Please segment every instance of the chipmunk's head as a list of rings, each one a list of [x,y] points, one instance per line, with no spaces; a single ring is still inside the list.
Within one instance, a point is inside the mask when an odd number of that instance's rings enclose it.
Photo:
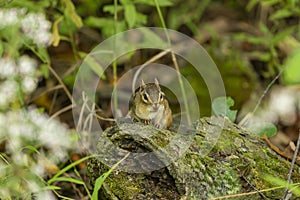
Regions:
[[[155,79],[155,83],[151,83],[145,84],[143,80],[142,81],[139,91],[141,98],[143,102],[144,103],[151,106],[151,111],[155,112],[156,111],[158,110],[163,103],[165,97],[164,97],[165,95],[161,90],[159,83],[157,79]]]

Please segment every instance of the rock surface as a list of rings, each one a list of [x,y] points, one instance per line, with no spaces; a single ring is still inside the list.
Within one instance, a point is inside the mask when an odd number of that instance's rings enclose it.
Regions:
[[[113,171],[105,181],[100,192],[101,199],[119,199],[123,200],[138,199],[211,199],[228,195],[233,195],[241,193],[254,192],[245,196],[237,196],[230,199],[281,199],[284,188],[260,193],[254,191],[270,188],[276,186],[268,177],[273,177],[285,179],[288,173],[290,163],[277,155],[266,145],[262,139],[232,123],[226,119],[213,117],[211,118],[203,118],[196,122],[192,128],[182,127],[169,130],[159,130],[150,125],[123,122],[112,126],[104,131],[102,136],[98,139],[97,152],[98,157],[90,160],[88,164],[88,174],[92,183],[118,161],[131,151],[129,156]],[[299,173],[293,173],[293,182],[300,182],[300,177]],[[299,172],[299,167],[295,166],[294,172]]]

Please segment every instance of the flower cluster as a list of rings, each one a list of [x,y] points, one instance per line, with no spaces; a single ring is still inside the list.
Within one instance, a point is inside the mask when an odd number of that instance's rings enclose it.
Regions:
[[[46,45],[46,46],[50,44],[51,36],[50,30],[51,26],[51,23],[45,18],[44,14],[38,13],[27,13],[26,9],[10,8],[12,9],[0,9],[0,30],[11,26],[19,26],[24,36],[32,40],[35,44],[40,45]]]
[[[31,108],[26,112],[21,110],[17,111],[11,111],[4,113],[0,113],[0,140],[5,142],[5,151],[7,155],[10,155],[8,160],[0,159],[0,177],[6,177],[6,185],[12,187],[0,187],[0,197],[6,199],[12,195],[23,196],[34,193],[38,196],[44,196],[40,199],[46,199],[45,196],[39,194],[39,193],[45,185],[38,177],[43,177],[49,168],[65,159],[69,150],[74,148],[74,134],[65,126],[55,119],[51,119],[46,115],[41,113],[36,109]],[[54,199],[49,197],[48,199]]]
[[[0,96],[1,96],[0,101],[0,108],[4,108],[16,100],[18,92],[18,87],[20,92],[21,90],[23,94],[29,94],[35,90],[37,86],[37,62],[33,59],[26,55],[24,55],[19,58],[17,62],[8,58],[0,58]]]

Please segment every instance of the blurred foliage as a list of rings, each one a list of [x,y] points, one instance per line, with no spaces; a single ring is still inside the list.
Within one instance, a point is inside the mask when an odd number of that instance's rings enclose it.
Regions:
[[[290,85],[295,84],[300,84],[300,69],[299,65],[300,61],[300,49],[298,48],[290,55],[286,61],[285,66],[285,70],[282,77],[283,83]]]
[[[234,122],[236,120],[237,110],[232,110],[231,108],[234,104],[234,100],[230,97],[219,97],[215,99],[214,99],[212,103],[212,108],[215,115],[220,116],[225,116],[229,118],[230,120],[230,121]]]
[[[245,2],[229,0],[157,0],[167,27],[184,33],[196,39],[200,36],[208,35],[201,43],[214,59],[223,77],[228,96],[232,96],[235,101],[235,108],[240,108],[243,102],[247,101],[253,89],[261,81],[272,79],[279,71],[284,70],[283,76],[281,80],[284,84],[300,84],[300,69],[298,65],[300,58],[299,42],[300,38],[300,0],[250,0]],[[143,0],[122,0],[116,1],[100,0],[0,0],[1,11],[12,9],[17,12],[19,22],[7,25],[8,17],[0,21],[0,55],[3,60],[17,63],[18,70],[23,69],[20,60],[25,55],[38,61],[35,65],[40,66],[30,75],[37,79],[42,73],[47,82],[52,78],[49,74],[49,68],[58,56],[48,52],[50,46],[63,49],[58,55],[62,57],[71,52],[64,52],[64,43],[71,46],[72,62],[80,61],[88,55],[80,48],[81,39],[86,41],[84,37],[80,36],[85,28],[93,31],[87,33],[97,33],[100,37],[99,42],[117,33],[133,28],[148,26],[162,27],[162,21],[158,16],[155,1]],[[194,68],[188,64],[182,64],[180,70],[191,84],[199,98],[201,114],[209,115],[211,111],[211,101],[206,85]],[[19,90],[13,98],[7,96],[12,102],[0,108],[3,113],[9,110],[16,110],[26,105],[26,98],[28,94]],[[213,20],[218,17],[231,20],[228,26],[233,26],[239,22],[251,28],[245,29],[235,29],[217,30],[217,26],[213,26]],[[87,63],[92,70],[111,85],[110,79],[112,71],[108,70],[104,76],[102,68],[91,59],[86,59]],[[62,78],[67,85],[72,88],[78,68],[77,64],[71,72]],[[31,25],[40,27],[49,32],[50,38],[41,41],[38,32],[32,32]],[[265,134],[269,137],[276,131],[273,125],[266,125],[258,128],[260,134]],[[126,66],[132,66],[131,59],[136,55],[131,53],[119,63],[119,68],[127,70]],[[2,82],[12,78],[20,85],[16,85],[22,90],[21,83],[23,79],[19,72],[10,77],[4,76],[0,77]],[[226,108],[225,116],[232,111],[228,108],[233,105],[233,100],[227,99],[227,105],[217,104]],[[161,44],[163,40],[149,32],[148,36],[153,38],[153,43]],[[36,24],[31,22],[26,24],[26,17],[30,16],[37,22],[39,18],[42,23]],[[137,63],[142,63],[149,58],[149,55],[139,55]],[[34,174],[29,174],[34,182],[41,182],[42,177],[38,177]],[[5,155],[3,167],[9,162]],[[236,112],[229,117],[234,121]],[[34,144],[31,149],[37,147],[41,144]],[[9,168],[9,173],[13,174],[13,168]],[[71,64],[63,67],[71,68]],[[77,182],[69,178],[69,182]],[[6,180],[2,180],[1,184],[5,184]],[[124,72],[119,70],[119,76]],[[10,187],[15,189],[15,183]],[[23,169],[19,172],[22,176]],[[27,162],[23,165],[27,168]],[[84,183],[77,181],[79,185]],[[41,150],[36,148],[37,153]],[[60,70],[58,66],[53,66]]]

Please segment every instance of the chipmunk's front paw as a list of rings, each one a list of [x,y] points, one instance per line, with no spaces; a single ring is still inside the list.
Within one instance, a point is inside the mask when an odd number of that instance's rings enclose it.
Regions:
[[[151,121],[152,120],[144,120],[144,124],[149,125]]]
[[[162,125],[158,123],[155,123],[153,124],[155,128],[156,127],[158,129],[162,129]]]

